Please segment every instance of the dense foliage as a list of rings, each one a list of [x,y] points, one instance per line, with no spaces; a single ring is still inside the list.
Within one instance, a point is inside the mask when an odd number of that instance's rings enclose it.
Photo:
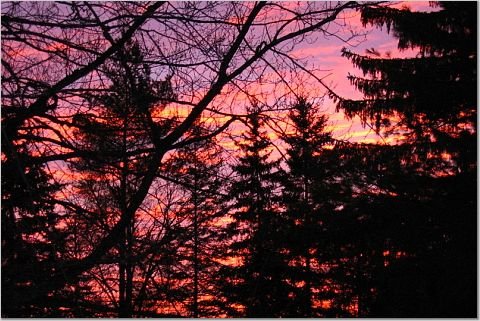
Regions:
[[[387,176],[382,178],[381,187],[396,197],[374,198],[369,211],[382,219],[380,226],[391,229],[389,244],[384,250],[404,258],[391,263],[378,288],[378,297],[371,312],[375,316],[475,316],[476,284],[476,199],[477,103],[476,99],[477,77],[477,2],[439,2],[438,6],[440,10],[428,13],[389,8],[365,8],[362,12],[362,23],[388,28],[398,40],[399,50],[412,49],[418,52],[414,58],[379,58],[380,53],[370,56],[362,56],[344,49],[343,54],[369,78],[349,76],[351,83],[364,94],[364,99],[356,101],[341,98],[336,108],[345,110],[347,116],[359,115],[364,122],[373,121],[378,129],[385,127],[406,137],[402,146],[384,148],[376,152],[375,157],[393,149],[398,152],[383,157],[391,163],[398,162],[393,169],[385,162]],[[391,116],[396,116],[401,120],[391,129]]]
[[[415,12],[386,3],[282,2],[111,2],[4,2],[2,8],[2,317],[476,317],[477,158],[476,99],[477,75],[476,2],[440,2],[432,12]],[[341,54],[364,74],[347,77],[364,98],[356,101],[329,93],[347,117],[357,117],[380,133],[399,138],[397,144],[365,144],[338,140],[330,130],[329,120],[312,97],[299,96],[292,84],[305,76],[315,76],[293,50],[305,41],[315,41],[319,36],[341,38],[343,12],[359,11],[363,24],[384,28],[398,40],[398,49],[416,52],[412,58],[393,58],[372,48],[364,56],[345,48]]]

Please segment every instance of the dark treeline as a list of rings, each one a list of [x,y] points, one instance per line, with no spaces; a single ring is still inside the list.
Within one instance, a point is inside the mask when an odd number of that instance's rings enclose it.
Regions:
[[[413,12],[381,3],[303,3],[292,9],[280,3],[148,3],[11,3],[2,4],[2,317],[460,317],[477,316],[477,110],[477,23],[475,2],[439,2],[434,12]],[[317,78],[338,110],[385,136],[402,138],[398,144],[356,143],[335,139],[316,99],[300,95],[270,105],[249,92],[251,83],[272,85],[271,80],[252,80],[259,71],[277,73],[279,89],[285,82],[277,68],[289,66],[299,73],[297,61],[281,48],[296,45],[296,40],[318,32],[333,36],[328,24],[345,10],[359,10],[363,24],[385,29],[398,40],[398,50],[413,49],[418,53],[414,58],[393,58],[372,48],[363,55],[343,48],[344,60],[359,69],[364,76],[348,75],[352,85],[364,95],[360,101],[338,96]],[[215,100],[226,87],[234,95],[246,94],[248,105],[222,105],[226,100]],[[282,114],[286,130],[273,132],[271,121]],[[281,15],[297,12],[290,22]],[[235,143],[234,154],[224,144]]]

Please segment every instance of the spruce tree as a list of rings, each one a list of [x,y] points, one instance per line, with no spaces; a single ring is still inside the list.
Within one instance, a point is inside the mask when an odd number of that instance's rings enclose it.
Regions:
[[[21,143],[14,146],[8,145],[8,141],[4,140],[5,145],[3,151],[6,156],[2,161],[2,291],[9,294],[2,299],[2,317],[29,317],[41,314],[54,316],[56,312],[54,301],[67,299],[59,293],[49,293],[49,295],[38,295],[41,290],[38,285],[56,270],[61,268],[60,262],[65,254],[65,231],[57,225],[64,218],[55,211],[53,204],[49,201],[54,193],[58,190],[59,185],[52,181],[50,173],[40,166],[30,163],[31,151],[27,143]]]
[[[350,82],[365,95],[363,100],[340,99],[336,108],[344,110],[347,116],[360,116],[363,122],[373,121],[378,129],[389,125],[391,116],[398,115],[404,135],[410,135],[416,143],[417,149],[423,148],[424,152],[436,153],[449,152],[458,163],[468,167],[465,163],[474,160],[476,152],[475,136],[476,132],[477,44],[477,35],[476,2],[439,2],[440,11],[431,12],[411,12],[408,8],[398,9],[386,7],[367,7],[362,10],[362,22],[380,27],[385,26],[398,40],[398,50],[412,49],[417,51],[415,58],[398,58],[363,56],[343,48],[343,55],[362,71],[365,77],[349,75]]]
[[[278,161],[270,161],[269,157],[271,153],[268,149],[270,142],[262,128],[263,121],[258,111],[254,110],[248,118],[248,128],[242,135],[242,141],[238,144],[243,155],[239,158],[238,163],[233,167],[236,177],[230,187],[229,194],[234,210],[231,215],[233,221],[226,226],[224,233],[232,241],[225,254],[225,259],[229,258],[237,263],[227,265],[220,271],[223,295],[227,298],[226,308],[230,307],[229,315],[249,317],[280,317],[285,315],[284,311],[288,301],[289,285],[284,282],[285,263],[279,243],[280,216],[277,197],[278,183]]]
[[[110,224],[119,219],[126,220],[125,228],[114,252],[109,254],[118,257],[113,261],[117,262],[118,317],[130,317],[134,315],[134,274],[141,250],[136,238],[137,215],[129,215],[127,209],[132,195],[140,183],[149,161],[149,159],[137,151],[153,146],[153,133],[158,134],[164,123],[154,122],[151,116],[151,108],[163,108],[165,100],[172,95],[171,90],[167,90],[152,81],[149,68],[143,61],[143,56],[137,43],[129,43],[115,56],[113,61],[106,68],[105,73],[111,83],[105,94],[90,96],[90,102],[93,110],[89,113],[79,113],[73,117],[73,123],[77,127],[76,134],[78,149],[87,152],[90,157],[84,157],[72,166],[84,175],[78,186],[79,191],[85,202],[85,208],[89,209],[91,214],[84,217],[88,222],[86,228],[89,232],[88,238],[101,238]],[[112,269],[107,273],[115,273]]]
[[[219,314],[215,304],[219,292],[214,285],[218,272],[219,264],[215,259],[219,251],[223,250],[225,240],[219,238],[220,220],[225,215],[226,209],[222,203],[222,191],[225,180],[222,176],[223,166],[223,159],[218,144],[212,139],[193,143],[177,151],[175,155],[166,164],[172,180],[177,183],[177,189],[186,192],[183,205],[179,214],[183,219],[183,233],[177,236],[182,240],[183,244],[178,250],[176,259],[184,274],[179,278],[178,282],[183,284],[184,296],[183,302],[187,310],[185,316],[194,318],[205,317],[213,317]],[[198,123],[192,128],[192,133],[196,136],[206,135],[207,131]]]
[[[317,317],[327,315],[328,309],[321,302],[332,299],[331,286],[326,285],[333,280],[328,280],[326,276],[332,256],[329,252],[331,246],[329,240],[331,236],[329,227],[335,208],[339,206],[342,197],[342,192],[338,185],[341,177],[330,151],[324,148],[334,143],[330,132],[326,131],[327,117],[320,114],[318,106],[308,102],[306,98],[300,98],[292,107],[288,117],[291,122],[292,132],[282,137],[287,144],[286,174],[284,184],[283,199],[285,206],[287,226],[285,230],[285,237],[289,246],[289,253],[291,269],[289,279],[291,283],[296,285],[289,310],[290,316],[301,317]]]
[[[385,159],[391,162],[374,162],[385,169],[383,177],[377,181],[383,191],[391,191],[391,197],[371,197],[364,211],[380,226],[386,227],[384,253],[397,253],[390,259],[383,278],[376,289],[377,301],[371,307],[371,315],[390,316],[475,316],[475,288],[471,285],[476,283],[476,230],[471,226],[476,226],[476,93],[477,2],[438,2],[439,11],[430,12],[412,12],[406,8],[398,9],[380,6],[365,7],[362,11],[362,22],[380,27],[385,26],[398,40],[398,48],[418,51],[415,58],[397,58],[364,56],[343,49],[343,55],[363,71],[365,77],[349,76],[353,85],[364,94],[364,99],[357,101],[339,98],[338,108],[344,110],[348,116],[359,115],[364,122],[372,121],[376,127],[391,130],[391,116],[399,116],[400,132],[408,139]],[[372,158],[380,159],[379,155],[387,155],[381,151],[371,154]]]

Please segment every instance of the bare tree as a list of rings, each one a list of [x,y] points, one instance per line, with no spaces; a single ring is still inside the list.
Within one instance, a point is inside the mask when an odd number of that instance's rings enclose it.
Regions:
[[[108,62],[126,63],[121,53],[127,42],[135,40],[145,55],[143,63],[150,71],[158,91],[169,89],[176,93],[150,108],[147,104],[143,112],[150,143],[127,153],[129,157],[139,156],[149,160],[142,169],[138,185],[130,194],[120,216],[112,217],[104,233],[90,244],[87,253],[74,259],[64,253],[57,254],[55,267],[46,271],[27,295],[18,298],[20,306],[75,281],[79,275],[94,268],[118,243],[132,218],[148,202],[149,194],[156,187],[163,162],[177,149],[218,135],[246,113],[244,107],[254,102],[266,109],[276,108],[258,89],[278,94],[275,101],[289,90],[289,79],[281,72],[286,68],[308,72],[291,53],[299,44],[320,34],[327,37],[336,36],[340,23],[337,19],[344,12],[363,6],[354,2],[337,3],[327,2],[280,3],[258,2],[214,2],[136,3],[129,2],[101,3],[56,3],[2,2],[2,162],[16,170],[24,189],[37,193],[38,185],[26,175],[33,166],[41,166],[53,179],[63,183],[61,193],[42,194],[41,201],[53,205],[57,214],[66,209],[79,215],[88,210],[84,202],[74,203],[69,200],[73,182],[66,181],[64,176],[77,174],[69,164],[98,158],[98,151],[78,146],[72,133],[79,128],[79,121],[98,116],[98,106],[92,105],[92,97],[99,93],[108,93],[112,82],[106,76]],[[17,227],[19,243],[22,238],[17,216],[10,215],[9,223]],[[200,132],[192,130],[196,122],[203,128]],[[61,221],[68,226],[72,222],[60,216]],[[19,208],[11,207],[11,212],[20,212]]]

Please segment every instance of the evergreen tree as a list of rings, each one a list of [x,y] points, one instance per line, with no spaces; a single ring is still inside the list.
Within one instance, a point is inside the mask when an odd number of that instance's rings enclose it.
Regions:
[[[362,12],[362,21],[381,27],[385,25],[399,41],[399,50],[410,48],[419,51],[415,58],[396,59],[362,56],[344,49],[343,54],[369,78],[349,77],[352,82],[366,97],[359,101],[340,99],[337,107],[344,110],[348,116],[359,115],[364,122],[374,121],[378,129],[384,126],[389,129],[391,115],[400,116],[401,133],[408,138],[403,146],[394,148],[401,153],[389,153],[389,149],[373,151],[370,157],[385,161],[371,163],[386,169],[378,182],[380,190],[392,192],[389,197],[371,197],[362,211],[381,227],[386,228],[384,252],[393,255],[376,289],[378,296],[370,311],[371,315],[394,316],[474,316],[476,297],[474,286],[476,278],[476,230],[471,226],[476,226],[476,41],[476,2],[439,2],[440,11],[426,13],[385,7],[366,7]]]
[[[39,284],[56,269],[61,268],[60,261],[64,254],[65,232],[57,225],[62,219],[60,214],[54,211],[54,206],[49,201],[59,187],[52,179],[50,174],[43,167],[29,163],[31,151],[27,143],[21,143],[14,146],[9,144],[8,140],[2,140],[3,150],[6,156],[2,161],[2,291],[9,294],[2,299],[2,317],[31,317],[42,311],[46,316],[55,311],[55,305],[51,302],[59,298],[59,293],[50,293],[50,296],[36,294],[41,291]]]
[[[364,99],[357,101],[340,99],[336,108],[343,109],[348,116],[358,115],[365,122],[373,120],[378,128],[390,123],[389,117],[397,114],[401,119],[400,124],[408,136],[410,133],[416,143],[416,149],[422,148],[425,152],[435,153],[450,152],[459,165],[474,161],[476,153],[476,133],[477,43],[476,2],[439,2],[440,11],[432,12],[412,12],[407,9],[396,9],[385,7],[366,7],[362,12],[362,22],[380,27],[386,26],[398,40],[399,50],[412,49],[419,50],[415,58],[383,58],[363,56],[344,49],[343,54],[369,78],[365,78],[349,75],[350,82],[364,94]]]
[[[149,109],[165,107],[165,101],[172,95],[171,89],[153,82],[150,77],[150,70],[144,62],[138,44],[130,43],[114,57],[116,61],[107,66],[106,74],[111,82],[106,94],[91,97],[92,112],[74,115],[73,122],[77,128],[77,144],[79,149],[87,152],[92,156],[83,158],[73,166],[84,175],[78,186],[80,192],[86,203],[85,208],[89,209],[91,214],[86,219],[90,221],[87,228],[91,234],[87,238],[100,238],[106,233],[104,229],[119,219],[126,220],[125,228],[116,248],[116,261],[118,265],[118,317],[129,317],[133,315],[135,261],[139,259],[141,250],[136,239],[136,228],[137,222],[136,215],[130,215],[127,210],[132,195],[140,183],[149,161],[139,150],[148,148],[153,146],[154,135],[161,132],[161,127],[167,125],[160,122],[154,122]],[[92,226],[92,221],[97,223]]]
[[[232,168],[237,175],[229,190],[229,197],[232,201],[235,210],[232,214],[232,222],[226,226],[225,235],[232,241],[225,255],[225,261],[229,258],[237,263],[227,265],[220,271],[223,295],[227,298],[226,308],[231,307],[229,314],[250,317],[280,317],[285,315],[284,311],[288,301],[289,285],[284,282],[285,270],[285,263],[279,241],[280,216],[276,192],[278,188],[278,162],[270,161],[268,148],[270,143],[265,133],[261,128],[263,122],[259,113],[255,110],[248,119],[248,129],[243,135],[239,146],[243,154],[239,159],[239,163]]]
[[[330,149],[326,149],[327,145],[333,146],[334,141],[330,132],[326,131],[327,117],[319,114],[318,106],[313,105],[304,98],[300,98],[292,108],[289,115],[293,131],[283,138],[287,145],[287,172],[285,178],[283,195],[286,212],[286,219],[285,238],[289,246],[290,263],[291,267],[289,281],[296,286],[289,310],[290,316],[303,317],[316,317],[329,315],[331,308],[324,303],[333,300],[333,280],[326,275],[332,269],[331,234],[330,226],[336,210],[348,197],[349,191],[341,186],[342,176]]]
[[[316,315],[313,309],[313,288],[318,285],[319,271],[312,268],[314,257],[318,252],[322,250],[318,242],[321,231],[322,220],[317,201],[313,199],[314,189],[319,188],[323,183],[322,172],[319,172],[319,160],[318,156],[323,146],[330,138],[328,134],[322,133],[326,119],[322,117],[315,122],[316,109],[315,111],[312,104],[307,103],[306,99],[302,98],[292,107],[289,117],[293,124],[294,132],[284,138],[288,145],[287,151],[288,157],[287,161],[289,176],[288,182],[284,192],[288,218],[290,219],[289,230],[293,231],[294,239],[290,242],[298,247],[292,250],[292,256],[298,258],[299,267],[298,279],[294,280],[295,284],[302,283],[299,287],[293,305],[297,307],[297,316],[306,317],[312,317]]]
[[[345,287],[343,294],[345,300],[356,305],[354,316],[414,316],[419,317],[468,315],[474,305],[475,293],[470,281],[475,280],[475,248],[473,240],[475,235],[474,218],[475,190],[473,181],[464,175],[458,176],[432,177],[418,171],[424,166],[414,157],[410,158],[410,146],[348,145],[339,165],[344,168],[359,168],[359,175],[354,178],[356,194],[341,211],[331,227],[340,236],[334,240],[335,251],[343,262],[338,266],[336,279]]]
[[[222,178],[223,158],[216,142],[212,140],[206,140],[199,142],[195,142],[179,150],[173,158],[167,164],[173,180],[177,183],[177,188],[186,191],[186,197],[180,215],[185,218],[182,224],[184,228],[182,235],[178,235],[184,242],[177,252],[177,264],[181,265],[184,275],[177,281],[183,284],[184,300],[188,312],[185,316],[196,318],[201,317],[213,317],[218,315],[218,311],[215,305],[216,296],[218,291],[213,285],[218,272],[219,264],[215,259],[219,251],[223,249],[225,240],[219,239],[218,234],[220,227],[219,221],[225,214],[226,209],[222,204],[222,199],[221,195],[225,179]],[[199,123],[191,130],[195,136],[207,134]]]

